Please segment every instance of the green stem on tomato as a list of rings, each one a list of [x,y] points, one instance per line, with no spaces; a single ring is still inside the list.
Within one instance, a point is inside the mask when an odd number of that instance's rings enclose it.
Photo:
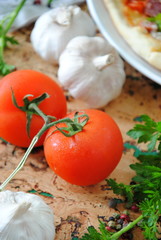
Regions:
[[[0,191],[2,191],[5,187],[12,179],[21,168],[22,170],[22,168],[24,165],[30,153],[37,142],[39,138],[38,138],[37,134],[32,140],[29,147],[28,148],[20,162],[13,172],[12,172],[6,180],[2,183],[0,187]]]
[[[42,117],[45,123],[47,123],[50,117],[50,116],[45,115],[40,109],[37,105],[38,104],[32,103],[29,105],[29,109],[34,109],[38,114],[38,115]]]
[[[17,167],[15,169],[9,176],[0,186],[0,191],[2,191],[6,186],[19,171],[21,170],[25,163],[29,155],[37,142],[45,131],[49,129],[50,127],[54,126],[59,123],[65,123],[73,125],[71,126],[75,125],[75,131],[72,127],[72,131],[70,127],[69,130],[72,133],[69,135],[65,133],[58,128],[55,130],[59,130],[66,136],[72,136],[81,131],[83,127],[85,125],[84,122],[80,123],[77,121],[75,121],[75,118],[78,119],[78,117],[82,117],[82,118],[86,117],[86,122],[87,122],[89,118],[88,115],[84,114],[78,116],[78,114],[76,114],[76,116],[73,121],[69,118],[65,118],[52,122],[50,122],[51,116],[48,116],[43,113],[38,107],[35,103],[31,103],[29,108],[32,109],[34,109],[44,120],[44,124],[37,134],[35,135],[30,144],[27,150],[21,160]],[[80,125],[82,128],[80,127],[76,127]],[[67,128],[68,130],[68,127]]]
[[[140,215],[139,217],[132,222],[130,222],[127,226],[123,228],[119,231],[115,233],[111,236],[110,240],[117,240],[120,236],[121,238],[121,235],[125,233],[131,229],[139,222],[143,219],[143,215]]]

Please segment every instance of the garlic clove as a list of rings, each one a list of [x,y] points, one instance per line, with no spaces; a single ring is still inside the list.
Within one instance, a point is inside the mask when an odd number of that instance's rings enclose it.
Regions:
[[[60,57],[59,60],[58,79],[64,88],[68,89],[71,95],[75,98],[81,99],[87,103],[89,107],[94,108],[98,108],[102,107],[106,105],[111,101],[119,96],[125,81],[125,74],[123,61],[120,57],[117,52],[104,38],[97,36],[96,37],[78,36],[71,40],[67,45]]]
[[[0,193],[0,210],[1,214],[0,223],[0,240],[29,240],[27,239],[34,240],[53,240],[55,235],[54,221],[54,217],[52,212],[48,205],[39,197],[35,195],[29,193],[19,192],[4,191]]]
[[[65,48],[68,42],[73,38],[77,36],[85,35],[90,36],[94,36],[96,32],[96,26],[91,17],[84,11],[79,7],[75,5],[70,6],[64,6],[52,9],[44,14],[38,18],[33,29],[31,33],[31,37],[30,37],[32,45],[34,49],[41,57],[47,61],[51,62],[58,61],[60,55]]]

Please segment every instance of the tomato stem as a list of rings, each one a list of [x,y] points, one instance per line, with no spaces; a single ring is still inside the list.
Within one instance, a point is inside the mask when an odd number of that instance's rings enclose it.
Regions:
[[[14,106],[18,108],[20,110],[25,112],[26,114],[27,121],[26,126],[27,133],[29,138],[30,136],[30,126],[33,114],[39,115],[39,116],[43,118],[44,122],[47,122],[52,119],[52,120],[57,118],[52,116],[48,116],[43,113],[38,106],[42,101],[49,97],[50,96],[46,93],[43,93],[43,94],[37,97],[32,99],[33,100],[29,100],[29,97],[33,97],[33,95],[29,94],[25,95],[23,99],[24,106],[19,106],[15,97],[14,92],[11,87],[12,96],[12,99]]]
[[[16,174],[24,165],[31,151],[37,142],[39,138],[37,135],[32,139],[32,140],[29,147],[28,148],[23,157],[18,165],[15,169],[6,180],[2,183],[0,187],[0,191],[2,191],[5,187],[12,179]]]
[[[55,117],[47,115],[44,114],[37,105],[38,104],[32,103],[29,105],[29,109],[34,109],[36,113],[37,111],[38,115],[42,117],[45,123],[49,123],[51,119],[57,119]]]
[[[87,114],[84,114],[78,115],[78,112],[75,114],[73,119],[67,118],[69,117],[65,118],[52,122],[50,122],[51,116],[48,116],[43,113],[38,107],[36,103],[32,103],[29,108],[32,109],[34,109],[44,120],[44,124],[37,134],[35,135],[30,144],[28,148],[18,165],[15,169],[9,176],[0,186],[0,191],[2,191],[6,186],[19,171],[21,170],[25,163],[29,155],[37,142],[44,132],[49,129],[49,128],[58,124],[59,123],[66,123],[67,127],[62,129],[57,127],[55,131],[59,131],[67,137],[68,137],[72,136],[81,131],[87,122],[88,122],[89,118]],[[84,120],[80,122],[77,120],[79,119],[81,118]]]

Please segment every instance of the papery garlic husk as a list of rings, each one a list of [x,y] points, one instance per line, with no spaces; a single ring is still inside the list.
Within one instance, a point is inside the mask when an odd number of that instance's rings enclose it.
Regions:
[[[31,42],[34,49],[42,58],[51,63],[58,60],[60,55],[66,46],[69,41],[73,38],[80,35],[94,36],[96,32],[96,28],[95,24],[90,16],[78,6],[74,5],[69,6],[64,6],[55,8],[49,11],[38,18],[33,29],[31,33]]]
[[[21,192],[12,192],[7,190],[0,192],[0,240],[53,240],[55,235],[54,218],[52,211],[48,205],[38,196],[33,194]]]
[[[70,94],[75,98],[81,99],[86,102],[89,107],[94,108],[99,108],[104,106],[114,99],[118,97],[122,90],[125,80],[125,76],[124,65],[123,61],[117,52],[103,37],[99,36],[92,37],[82,36],[78,36],[71,40],[67,45],[65,49],[61,55],[59,60],[58,79],[62,86],[69,91]]]

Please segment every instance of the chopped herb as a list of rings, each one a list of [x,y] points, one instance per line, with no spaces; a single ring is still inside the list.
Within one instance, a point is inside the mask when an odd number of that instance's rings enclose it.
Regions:
[[[55,197],[51,194],[46,192],[40,191],[38,191],[34,189],[27,191],[30,193],[36,193],[40,195],[42,195],[48,197],[54,198]]]
[[[147,19],[148,21],[156,23],[158,28],[158,31],[161,31],[161,13],[157,14],[156,16],[152,17],[150,17]]]

